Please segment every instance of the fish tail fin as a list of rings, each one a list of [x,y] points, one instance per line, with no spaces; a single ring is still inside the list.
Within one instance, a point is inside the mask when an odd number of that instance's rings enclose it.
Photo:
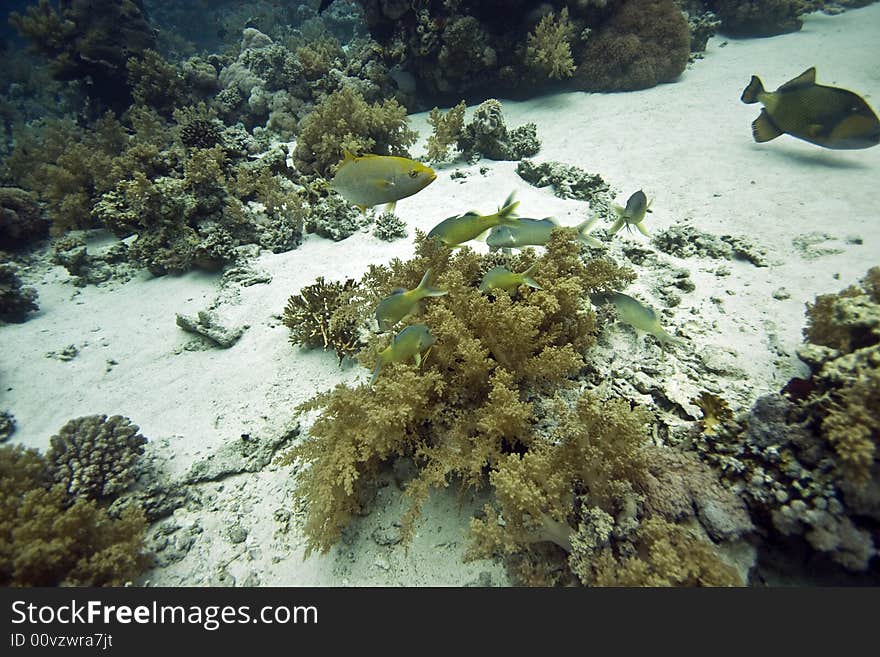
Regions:
[[[447,295],[447,291],[431,287],[428,282],[431,272],[430,267],[425,273],[416,289],[418,298],[429,297],[435,297]]]
[[[386,366],[387,358],[382,351],[377,356],[377,361],[376,366],[373,372],[369,385],[372,386],[377,379],[385,364]]]
[[[686,343],[681,339],[670,334],[661,327],[655,335],[660,342],[662,347],[665,347],[669,345],[676,346],[682,346]]]
[[[589,246],[595,247],[599,247],[603,246],[602,242],[588,235],[589,232],[599,220],[599,215],[586,219],[575,227],[577,231],[577,237],[578,241]]]
[[[535,289],[544,289],[534,280],[533,275],[537,270],[540,263],[536,261],[526,270],[522,274],[522,279],[524,284]]]
[[[515,190],[508,196],[503,205],[498,211],[498,217],[504,221],[510,221],[517,218],[516,211],[520,201],[514,201]]]
[[[761,81],[758,77],[753,75],[749,83],[742,93],[741,98],[742,103],[751,104],[759,102],[759,96],[765,92]]]
[[[766,109],[762,109],[761,113],[757,119],[752,123],[752,134],[755,141],[761,143],[769,141],[783,134],[772,120]]]

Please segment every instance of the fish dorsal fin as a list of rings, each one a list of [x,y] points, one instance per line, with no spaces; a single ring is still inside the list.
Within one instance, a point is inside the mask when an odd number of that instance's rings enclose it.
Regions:
[[[796,77],[782,85],[777,90],[777,92],[784,91],[788,91],[796,89],[815,85],[816,71],[815,67],[811,67]]]
[[[343,158],[342,163],[347,163],[345,162],[353,161],[357,159],[355,155],[354,155],[347,149],[343,149]]]

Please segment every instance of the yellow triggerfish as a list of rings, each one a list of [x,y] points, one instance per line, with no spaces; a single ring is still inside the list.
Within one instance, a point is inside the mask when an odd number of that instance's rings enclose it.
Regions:
[[[494,289],[501,289],[511,295],[517,292],[520,285],[525,285],[537,289],[543,289],[532,277],[538,267],[539,262],[535,262],[531,266],[521,273],[515,273],[503,266],[497,266],[490,270],[484,275],[479,290],[484,293],[488,292]]]
[[[442,243],[450,247],[455,247],[471,240],[476,239],[494,227],[500,225],[512,225],[516,220],[515,211],[520,202],[512,200],[514,195],[512,192],[505,201],[504,205],[495,213],[488,215],[481,215],[474,211],[461,215],[447,218],[431,229],[427,236],[439,239]]]
[[[815,83],[816,69],[812,67],[772,92],[765,91],[761,80],[756,76],[752,76],[751,81],[741,95],[741,101],[748,104],[760,102],[764,105],[760,115],[752,124],[753,139],[760,143],[772,140],[784,133],[817,145],[832,149],[861,149],[871,147],[880,143],[880,121],[875,113],[861,97],[850,91],[841,88],[819,85]]]
[[[421,299],[428,297],[436,297],[446,295],[446,291],[433,288],[427,284],[432,270],[428,269],[417,287],[411,290],[398,290],[382,300],[378,305],[375,312],[379,327],[383,331],[387,331],[416,309]]]
[[[431,334],[427,326],[423,324],[409,325],[399,332],[392,340],[389,346],[377,354],[377,363],[369,385],[374,383],[384,366],[393,362],[404,362],[414,358],[416,366],[420,366],[422,361],[422,353],[429,349],[436,342],[436,338]]]
[[[594,305],[599,306],[610,303],[615,309],[620,320],[639,330],[649,333],[658,339],[662,345],[669,344],[681,344],[682,341],[672,336],[660,325],[659,320],[654,310],[629,296],[618,292],[589,294]]]
[[[629,231],[633,225],[645,236],[650,235],[642,223],[650,207],[650,203],[641,189],[630,196],[628,200],[625,208],[615,204],[613,208],[618,217],[609,230],[609,234],[613,235],[617,232],[625,225]]]
[[[365,213],[367,207],[388,203],[388,209],[393,210],[396,201],[416,194],[436,179],[436,174],[433,169],[415,160],[394,156],[374,155],[370,154],[356,157],[346,152],[329,187],[337,192],[350,203],[357,206]]]

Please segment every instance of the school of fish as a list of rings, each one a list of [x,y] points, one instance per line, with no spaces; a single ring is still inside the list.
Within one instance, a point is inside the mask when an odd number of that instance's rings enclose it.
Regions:
[[[880,144],[880,120],[863,98],[849,90],[816,84],[816,67],[812,67],[773,91],[766,91],[760,79],[754,75],[740,97],[745,104],[762,103],[763,109],[751,125],[754,142],[765,143],[785,134],[828,149],[864,149]],[[393,210],[397,201],[414,195],[436,180],[436,171],[418,161],[402,157],[369,154],[358,156],[346,152],[329,187],[364,212],[370,207],[384,205]],[[494,214],[482,214],[473,210],[449,217],[433,227],[426,235],[454,249],[472,240],[485,240],[491,249],[521,249],[528,246],[547,246],[551,233],[561,225],[553,216],[540,219],[519,217],[516,213],[519,203],[512,192]],[[590,301],[598,307],[607,305],[613,308],[618,319],[638,330],[654,336],[662,346],[682,344],[681,340],[669,334],[661,325],[655,311],[634,298],[617,291],[590,294]],[[376,380],[386,364],[413,361],[419,367],[437,340],[425,324],[411,324],[399,331],[379,354],[370,384]],[[380,331],[390,331],[401,322],[417,314],[425,298],[443,296],[448,292],[429,286],[429,269],[417,287],[410,290],[398,289],[377,304],[375,315]],[[498,290],[515,297],[521,288],[543,289],[534,278],[538,266],[537,262],[521,272],[513,272],[502,266],[496,266],[484,275],[478,290],[486,294],[496,294]],[[612,237],[623,228],[650,235],[644,223],[652,203],[641,189],[629,196],[625,205],[612,205],[616,218],[606,232]],[[599,217],[593,216],[574,226],[576,238],[584,245],[598,248],[603,243],[587,234],[597,225]],[[322,11],[330,3],[322,1]]]

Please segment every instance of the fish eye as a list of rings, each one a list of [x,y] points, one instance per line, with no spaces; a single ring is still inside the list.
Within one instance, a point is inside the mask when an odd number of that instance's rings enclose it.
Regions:
[[[418,171],[414,169],[413,169],[409,171],[409,177],[414,179],[415,178],[418,176]]]

